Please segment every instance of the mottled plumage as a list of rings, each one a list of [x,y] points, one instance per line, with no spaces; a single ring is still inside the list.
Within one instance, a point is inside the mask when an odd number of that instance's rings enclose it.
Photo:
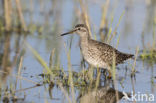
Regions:
[[[82,54],[84,58],[89,64],[94,66],[95,67],[104,68],[109,70],[113,62],[113,58],[115,58],[116,65],[121,63],[126,60],[134,56],[132,54],[128,54],[124,53],[121,52],[109,45],[108,44],[97,41],[90,38],[87,26],[83,24],[79,24],[77,25],[76,25],[74,29],[72,31],[62,34],[61,36],[74,33],[75,31],[80,37],[80,46]]]
[[[98,57],[102,59],[100,60],[108,64],[109,65],[111,65],[113,62],[113,56],[116,56],[114,57],[116,60],[115,59],[116,65],[121,63],[125,60],[129,59],[130,58],[134,56],[132,54],[128,54],[124,53],[121,52],[109,45],[105,43],[99,42],[91,39],[90,41],[89,39],[89,45],[90,43],[89,50],[92,49],[93,49],[92,51],[97,54],[98,54]]]
[[[116,103],[123,98],[130,98],[130,94],[128,93],[123,93],[112,88],[108,87],[104,87],[100,88],[96,89],[98,90],[94,90],[89,92],[83,96],[80,97],[80,103]],[[116,91],[118,94],[118,100],[117,98]]]

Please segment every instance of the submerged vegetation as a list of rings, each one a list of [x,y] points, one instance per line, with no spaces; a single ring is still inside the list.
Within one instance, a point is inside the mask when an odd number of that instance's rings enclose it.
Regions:
[[[142,60],[146,60],[150,63],[156,63],[156,50],[151,50],[147,51],[143,51],[143,52],[140,56],[140,57]]]
[[[135,10],[132,9],[131,5],[136,6],[143,6],[135,2],[131,2],[130,0],[126,0],[124,5],[119,1],[115,1],[108,0],[102,1],[96,1],[92,0],[90,1],[84,0],[72,1],[72,5],[70,2],[62,0],[7,0],[0,0],[0,75],[0,102],[7,103],[13,102],[14,103],[41,102],[52,103],[50,102],[63,103],[97,103],[112,103],[120,100],[125,101],[121,98],[125,96],[129,97],[131,92],[135,95],[138,91],[141,92],[151,94],[156,94],[154,90],[156,85],[155,80],[156,54],[156,17],[155,12],[156,4],[154,0],[142,1],[147,7],[143,7],[147,9],[146,19],[137,28],[142,29],[140,36],[131,34],[139,31],[131,28],[139,22],[136,23],[137,13],[134,18],[128,18]],[[124,51],[127,50],[135,55],[134,59],[127,61],[116,67],[115,62],[115,58],[113,59],[112,74],[112,78],[108,78],[109,72],[104,69],[96,68],[89,65],[84,61],[78,48],[79,44],[75,44],[77,40],[77,36],[71,36],[61,40],[60,34],[64,31],[63,28],[68,29],[79,23],[83,23],[88,26],[91,37],[95,39],[109,44]],[[149,69],[144,69],[144,62],[151,65],[147,65]],[[153,13],[151,17],[148,17],[149,13]],[[94,22],[96,18],[101,18]],[[140,39],[141,44],[138,43]],[[146,84],[146,86],[141,86]],[[134,103],[138,100],[134,101]]]
[[[141,59],[146,61],[151,64],[156,63],[156,21],[154,17],[153,24],[153,33],[152,38],[153,36],[152,42],[152,46],[145,47],[145,45],[143,45],[144,47],[144,48],[141,53],[140,57]],[[144,44],[144,38],[145,40],[144,36],[142,36],[143,40],[143,44]]]

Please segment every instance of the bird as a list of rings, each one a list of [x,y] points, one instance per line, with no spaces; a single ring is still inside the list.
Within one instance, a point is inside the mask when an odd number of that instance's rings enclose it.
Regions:
[[[129,100],[131,98],[131,94],[126,92],[123,92],[116,90],[113,88],[106,86],[108,87],[101,87],[95,90],[90,91],[87,93],[79,97],[80,101],[80,103],[116,103],[120,101],[122,99]],[[118,94],[118,98],[117,96]]]
[[[121,64],[122,63],[126,60],[131,58],[135,55],[131,54],[125,53],[119,51],[115,48],[110,45],[109,44],[94,40],[94,38],[93,40],[89,34],[89,31],[87,26],[84,24],[77,24],[71,31],[61,34],[61,36],[63,36],[69,34],[75,34],[75,33],[80,36],[80,49],[82,53],[82,55],[85,61],[92,66],[98,68],[102,68],[108,70],[108,71],[111,77],[111,68],[113,65],[113,60],[115,60],[115,65]]]

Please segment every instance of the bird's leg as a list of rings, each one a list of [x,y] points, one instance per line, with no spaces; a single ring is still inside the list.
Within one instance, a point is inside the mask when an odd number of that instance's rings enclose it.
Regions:
[[[105,69],[105,73],[104,86],[108,86],[113,83],[112,74],[110,69]],[[112,87],[113,87],[113,86],[112,85]]]
[[[111,67],[109,66],[106,71],[106,79],[110,80],[111,78],[112,80],[112,74]],[[108,71],[109,72],[107,72],[107,71]],[[108,76],[107,74],[108,73]]]
[[[109,76],[108,74],[108,79],[112,79],[112,75],[111,70],[108,70]]]
[[[109,73],[108,78],[112,85],[112,88],[115,88],[114,81],[115,81],[113,77],[112,76],[112,71],[111,67],[108,67],[108,71]]]

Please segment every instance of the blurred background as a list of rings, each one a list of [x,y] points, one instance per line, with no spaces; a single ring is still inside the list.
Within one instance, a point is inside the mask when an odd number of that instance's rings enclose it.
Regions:
[[[83,23],[89,27],[91,37],[99,41],[107,43],[118,49],[120,51],[128,53],[135,54],[135,59],[126,61],[125,63],[116,67],[116,86],[115,90],[129,92],[152,94],[152,95],[156,96],[156,54],[156,0],[0,0],[0,82],[0,101],[6,103],[19,103],[23,102],[28,103],[49,103],[77,103],[81,102],[80,99],[84,94],[85,89],[92,85],[90,78],[86,80],[85,76],[88,71],[88,65],[83,60],[79,47],[79,38],[77,35],[73,35],[61,37],[60,34],[69,31],[77,24]],[[142,101],[132,101],[134,102],[147,103],[146,99]],[[103,88],[102,79],[101,82],[98,86]],[[122,99],[120,103],[125,102]],[[83,81],[87,81],[88,85]],[[84,63],[87,66],[83,66]],[[156,102],[154,99],[153,103]],[[98,102],[102,103],[106,102]]]

